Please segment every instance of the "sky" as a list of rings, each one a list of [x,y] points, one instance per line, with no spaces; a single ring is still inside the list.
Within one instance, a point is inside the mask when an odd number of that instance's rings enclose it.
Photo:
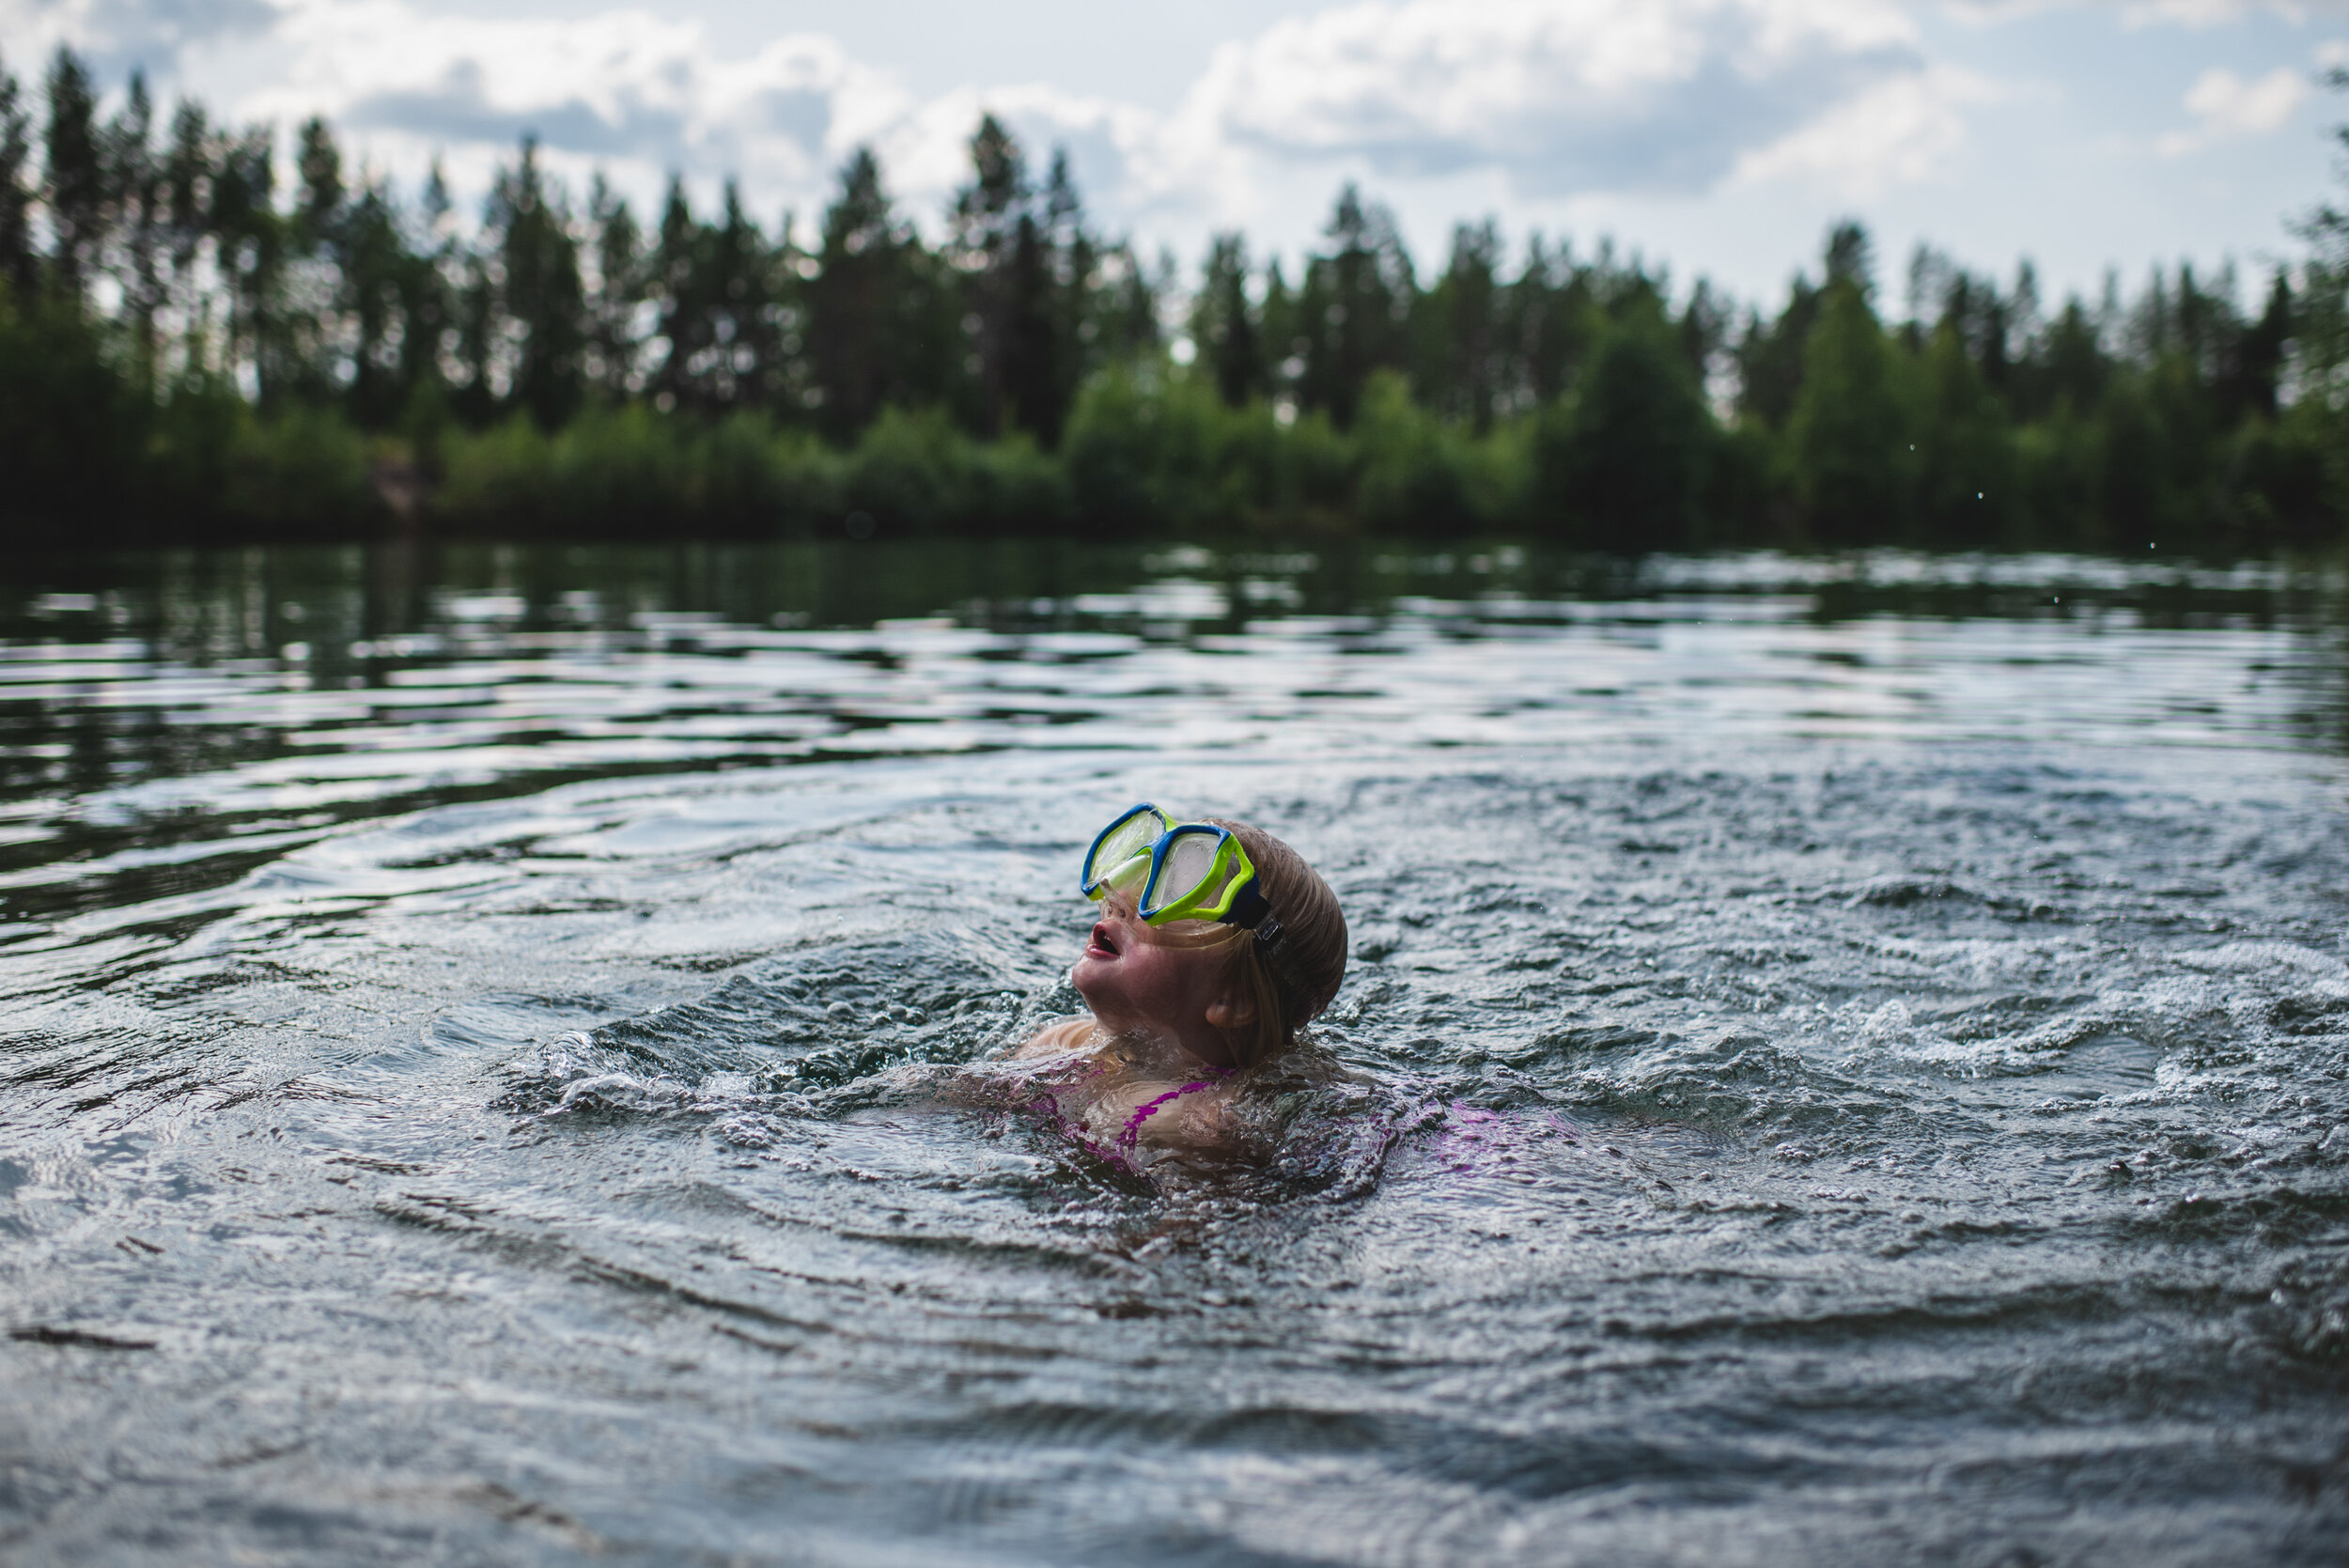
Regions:
[[[164,99],[190,93],[222,117],[288,127],[316,112],[338,126],[351,157],[411,193],[437,157],[460,195],[475,199],[526,132],[573,181],[599,169],[644,207],[677,171],[704,204],[732,177],[770,231],[789,212],[807,240],[849,152],[871,145],[904,211],[931,229],[967,168],[967,140],[983,110],[1010,122],[1038,166],[1065,147],[1096,225],[1194,268],[1212,232],[1243,229],[1255,255],[1295,257],[1316,242],[1343,181],[1394,210],[1423,276],[1439,271],[1456,222],[1495,217],[1513,253],[1536,230],[1586,255],[1602,241],[1769,308],[1840,217],[1870,226],[1887,302],[1903,303],[1907,256],[1921,241],[2005,280],[2029,257],[2046,297],[2097,293],[2109,268],[2133,290],[2153,265],[2237,266],[2247,299],[2263,272],[2300,250],[2285,221],[2341,186],[2329,127],[2349,118],[2349,95],[2324,86],[2324,70],[2349,64],[2349,0],[1367,0],[1363,3],[856,0],[663,0],[656,7],[594,0],[0,0],[0,65],[31,79],[60,41],[86,54],[112,91],[137,67]]]

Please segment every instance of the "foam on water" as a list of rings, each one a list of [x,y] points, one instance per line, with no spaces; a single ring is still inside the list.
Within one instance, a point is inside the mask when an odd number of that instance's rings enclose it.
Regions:
[[[841,613],[776,553],[720,570],[550,553],[422,565],[290,556],[97,565],[26,586],[0,694],[12,769],[0,812],[0,982],[9,998],[0,1130],[0,1538],[19,1560],[1434,1562],[2333,1561],[2349,1515],[2349,845],[2338,582],[2066,560],[1397,561],[1295,558],[978,557]],[[1353,970],[1309,1057],[1252,1101],[1278,1152],[1258,1168],[1184,1181],[1093,1157],[986,1059],[1078,1004],[1064,977],[1086,920],[1070,871],[1093,826],[1139,796],[1259,819],[1310,853],[1349,909]]]

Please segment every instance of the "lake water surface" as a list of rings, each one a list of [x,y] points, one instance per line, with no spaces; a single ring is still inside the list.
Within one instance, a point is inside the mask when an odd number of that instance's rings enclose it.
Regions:
[[[37,1562],[1463,1563],[2336,1563],[2349,1536],[2349,595],[2341,567],[2199,568],[2149,559],[1748,556],[1609,563],[1541,554],[849,546],[753,550],[280,551],[18,562],[0,610],[0,1553]],[[1349,911],[1353,968],[1318,1038],[1351,1077],[1283,1103],[1292,1134],[1276,1167],[1221,1186],[1159,1191],[1019,1114],[941,1100],[938,1079],[1077,1005],[1063,977],[1089,922],[1073,866],[1098,823],[1139,798],[1260,821],[1322,866]]]

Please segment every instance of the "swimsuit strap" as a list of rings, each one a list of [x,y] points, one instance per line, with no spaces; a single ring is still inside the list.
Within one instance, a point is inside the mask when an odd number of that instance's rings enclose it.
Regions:
[[[1130,1152],[1136,1148],[1142,1125],[1166,1104],[1190,1093],[1210,1088],[1214,1080],[1198,1080],[1162,1094],[1141,1106],[1130,1115],[1116,1139],[1117,1147]],[[1233,1069],[1212,1068],[1218,1079],[1230,1077]]]
[[[1048,1092],[1031,1102],[1031,1107],[1040,1112],[1051,1127],[1065,1134],[1088,1153],[1118,1169],[1134,1173],[1135,1168],[1114,1148],[1106,1148],[1096,1142],[1073,1121],[1061,1111],[1056,1097]]]

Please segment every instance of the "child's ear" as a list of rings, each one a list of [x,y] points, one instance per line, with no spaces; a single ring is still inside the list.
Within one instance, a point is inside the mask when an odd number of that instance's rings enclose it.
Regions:
[[[1256,1010],[1252,1002],[1241,997],[1229,996],[1207,1006],[1204,1016],[1209,1025],[1227,1033],[1241,1032],[1253,1027],[1256,1017]]]

